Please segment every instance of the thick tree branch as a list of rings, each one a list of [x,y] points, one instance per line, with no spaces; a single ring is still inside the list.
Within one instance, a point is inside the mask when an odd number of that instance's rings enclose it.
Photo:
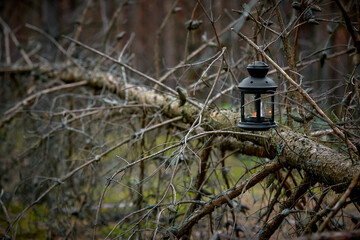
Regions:
[[[259,135],[233,135],[239,141],[250,141],[259,146],[263,147],[269,152],[269,156],[279,156],[280,163],[286,166],[304,170],[316,178],[320,182],[324,183],[329,186],[335,184],[344,183],[344,190],[346,189],[346,185],[350,183],[356,173],[360,171],[360,165],[353,165],[350,157],[339,153],[328,147],[323,145],[308,137],[300,133],[292,131],[286,127],[279,127],[275,129],[261,133],[264,137],[259,138]],[[166,94],[162,94],[144,87],[128,84],[127,90],[129,101],[133,101],[140,104],[149,104],[158,106],[163,110],[163,114],[171,118],[181,116],[188,122],[191,123],[195,120],[200,111],[197,107],[187,102],[182,106],[177,98]],[[125,97],[125,90],[123,86],[119,86],[115,76],[108,73],[85,71],[75,68],[67,68],[63,71],[54,71],[51,75],[59,77],[66,82],[70,82],[86,80],[90,86],[101,88],[105,85],[109,89],[123,98]],[[243,131],[236,127],[240,117],[240,113],[229,110],[206,110],[203,115],[203,126],[213,130],[234,129],[237,131]],[[354,189],[360,189],[359,182]]]

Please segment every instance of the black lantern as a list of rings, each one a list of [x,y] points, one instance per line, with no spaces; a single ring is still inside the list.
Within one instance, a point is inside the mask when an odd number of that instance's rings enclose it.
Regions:
[[[241,92],[241,120],[238,125],[241,129],[256,131],[263,131],[277,126],[274,120],[274,94],[278,85],[270,78],[266,77],[269,67],[266,63],[259,61],[255,61],[247,66],[250,77],[245,78],[238,86]]]

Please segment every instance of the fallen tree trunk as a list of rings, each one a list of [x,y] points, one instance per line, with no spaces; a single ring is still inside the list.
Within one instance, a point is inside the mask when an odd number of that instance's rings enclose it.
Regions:
[[[353,159],[349,156],[337,152],[330,148],[319,143],[309,137],[285,127],[280,126],[274,129],[265,132],[261,132],[262,137],[251,135],[238,135],[234,136],[239,142],[240,145],[242,141],[250,141],[266,149],[267,154],[269,158],[276,158],[283,167],[291,167],[303,170],[315,178],[319,182],[326,184],[327,186],[336,185],[340,187],[336,190],[344,190],[350,182],[355,174],[360,171],[360,165],[353,164]],[[117,94],[124,99],[126,95],[129,100],[142,104],[150,104],[158,106],[163,109],[162,113],[169,117],[175,117],[182,116],[186,122],[192,123],[198,120],[197,117],[201,111],[198,106],[195,106],[188,102],[182,105],[176,96],[164,93],[144,87],[130,84],[124,85],[120,85],[121,79],[109,73],[87,71],[76,68],[65,68],[65,70],[60,70],[52,71],[50,75],[54,77],[58,77],[67,83],[82,81],[87,81],[89,86],[100,88],[104,87]],[[237,131],[243,131],[236,126],[241,116],[238,112],[233,112],[229,110],[210,110],[206,109],[203,113],[202,123],[205,128],[217,130],[231,129]],[[355,187],[356,192],[360,190],[360,182]]]
[[[278,127],[261,133],[261,137],[258,135],[237,135],[233,137],[238,141],[229,143],[229,147],[234,148],[238,147],[242,149],[244,154],[256,155],[275,159],[285,167],[291,167],[303,170],[315,178],[320,182],[328,186],[337,185],[339,191],[344,190],[353,178],[356,173],[360,171],[360,165],[353,164],[358,160],[353,159],[348,155],[341,154],[309,137],[301,133],[292,130],[283,125]],[[162,111],[163,114],[170,118],[182,116],[185,121],[192,124],[197,118],[201,110],[199,107],[202,104],[195,105],[188,101],[184,105],[180,104],[178,97],[145,87],[131,84],[121,84],[121,79],[117,76],[99,71],[90,71],[74,67],[71,67],[58,69],[40,69],[40,71],[47,74],[51,77],[56,77],[68,83],[72,83],[81,82],[81,86],[86,82],[87,85],[95,88],[103,88],[104,86],[109,90],[118,94],[121,98],[141,104],[149,104],[158,106]],[[211,110],[207,109],[203,112],[202,121],[202,127],[208,130],[221,130],[228,129],[239,132],[242,130],[236,126],[240,118],[239,112],[234,112],[230,110]],[[251,141],[256,151],[262,151],[256,154],[250,146],[244,147],[244,141]],[[4,115],[1,122],[8,122],[16,115],[11,113],[11,116]],[[360,182],[355,186],[355,193],[360,189]],[[31,100],[26,102],[22,101],[20,105],[31,104]],[[352,158],[358,158],[356,155]]]

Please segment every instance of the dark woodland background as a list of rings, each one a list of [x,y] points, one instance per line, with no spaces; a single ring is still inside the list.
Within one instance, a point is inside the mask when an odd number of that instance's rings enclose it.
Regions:
[[[294,239],[335,239],[337,235],[352,240],[360,236],[359,178],[360,120],[359,72],[360,56],[360,20],[359,1],[321,0],[276,1],[208,0],[1,0],[0,8],[0,239]],[[239,92],[236,85],[248,75],[245,66],[256,60],[266,61],[265,53],[300,85],[296,89],[271,63],[269,75],[279,86],[276,96],[276,117],[279,127],[266,132],[244,133],[235,127],[232,119],[239,120]],[[264,50],[264,55],[249,45],[249,41],[237,33],[241,33]],[[186,104],[181,104],[180,88],[185,92]],[[298,92],[299,88],[311,97],[312,102]],[[325,118],[314,106],[318,106],[330,120]],[[225,117],[213,121],[218,114]],[[160,87],[160,81],[170,88]],[[208,96],[211,103],[206,107]]]

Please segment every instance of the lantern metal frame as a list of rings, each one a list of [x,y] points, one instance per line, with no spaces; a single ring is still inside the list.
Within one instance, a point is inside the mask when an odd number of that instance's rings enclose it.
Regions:
[[[256,61],[251,63],[246,67],[250,75],[239,83],[238,87],[241,92],[241,119],[237,126],[245,130],[258,131],[264,131],[277,126],[276,122],[274,120],[274,114],[275,106],[274,108],[275,99],[274,94],[277,88],[277,84],[270,78],[266,77],[269,67],[266,63],[260,61]],[[265,115],[263,107],[264,101],[264,95],[271,98],[270,103],[272,109],[265,109],[268,110],[268,116]],[[248,104],[252,105],[255,111],[253,115],[249,116],[245,116],[245,109]],[[245,104],[245,98],[250,95],[254,100],[250,102]]]

